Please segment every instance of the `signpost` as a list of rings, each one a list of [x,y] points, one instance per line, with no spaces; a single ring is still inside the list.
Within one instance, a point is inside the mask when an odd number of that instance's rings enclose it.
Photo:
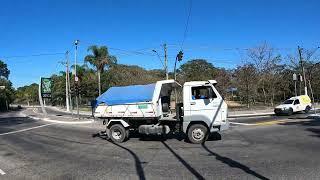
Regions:
[[[297,74],[295,73],[293,73],[293,78],[295,90],[295,96],[297,96],[297,84],[296,86],[297,78]]]
[[[47,113],[44,107],[43,99],[46,98],[51,98],[52,96],[51,97],[52,86],[52,82],[51,78],[46,78],[40,77],[39,94],[39,100],[42,110],[43,113],[46,117],[47,115]]]

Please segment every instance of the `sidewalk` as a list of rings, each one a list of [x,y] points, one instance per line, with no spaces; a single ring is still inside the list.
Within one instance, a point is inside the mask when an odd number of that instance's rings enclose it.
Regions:
[[[259,116],[265,116],[272,115],[274,114],[273,110],[275,109],[269,107],[269,108],[264,109],[250,110],[235,110],[229,109],[228,114],[228,118],[244,117]]]
[[[85,118],[81,118],[79,119],[74,117],[70,115],[53,115],[49,114],[46,116],[38,111],[37,109],[33,109],[29,108],[22,111],[21,114],[28,117],[38,120],[41,120],[53,123],[64,124],[89,124],[94,122],[94,119]]]
[[[274,108],[269,107],[265,109],[251,110],[229,110],[228,113],[228,118],[248,117],[259,116],[265,116],[274,115]],[[319,115],[320,117],[320,108],[318,105],[316,108],[316,111]],[[308,113],[314,113],[314,109],[313,109]]]
[[[64,107],[50,106],[45,107],[47,108],[51,108],[57,110],[55,111],[60,111],[66,113],[72,114],[72,113],[71,111],[67,111]],[[79,114],[82,115],[92,116],[92,112],[90,111],[79,111]],[[73,110],[73,114],[76,114],[77,112],[77,110]]]

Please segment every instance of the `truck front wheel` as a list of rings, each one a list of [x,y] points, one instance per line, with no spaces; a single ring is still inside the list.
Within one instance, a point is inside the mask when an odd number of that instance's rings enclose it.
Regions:
[[[200,124],[194,124],[190,126],[187,133],[188,134],[188,138],[191,143],[199,144],[204,142],[207,138],[208,137],[207,134],[208,130],[204,125]]]
[[[125,141],[128,136],[127,133],[128,133],[124,127],[120,124],[115,124],[111,126],[110,131],[110,132],[109,136],[113,142],[121,143]]]

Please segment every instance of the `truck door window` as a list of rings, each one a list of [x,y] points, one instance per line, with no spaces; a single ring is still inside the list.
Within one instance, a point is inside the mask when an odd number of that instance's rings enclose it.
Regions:
[[[210,86],[200,86],[196,87],[192,87],[191,92],[192,90],[192,98],[193,100],[200,99],[207,99],[214,98],[218,97],[216,95]]]
[[[294,105],[300,104],[299,100],[297,100],[299,99],[295,100]]]

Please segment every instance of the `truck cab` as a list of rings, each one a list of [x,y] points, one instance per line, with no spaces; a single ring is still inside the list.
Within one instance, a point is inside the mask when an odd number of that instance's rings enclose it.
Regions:
[[[224,130],[228,129],[229,125],[227,118],[227,105],[215,87],[217,83],[215,80],[211,80],[207,81],[194,81],[185,83],[183,89],[183,110],[184,114],[183,121],[183,131],[188,134],[188,130],[192,125],[199,124],[204,125],[210,133]],[[201,133],[201,129],[200,131],[199,128],[194,130]]]

